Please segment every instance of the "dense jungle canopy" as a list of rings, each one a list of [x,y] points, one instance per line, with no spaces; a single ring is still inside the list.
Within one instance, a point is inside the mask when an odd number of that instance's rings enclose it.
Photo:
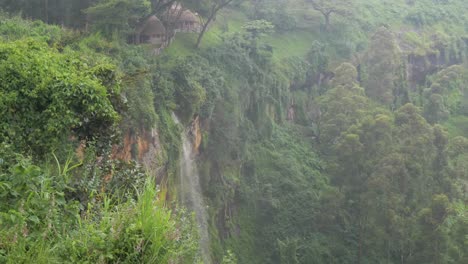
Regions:
[[[347,263],[370,264],[468,263],[468,0],[21,0],[0,0],[0,263],[111,263],[296,264]]]

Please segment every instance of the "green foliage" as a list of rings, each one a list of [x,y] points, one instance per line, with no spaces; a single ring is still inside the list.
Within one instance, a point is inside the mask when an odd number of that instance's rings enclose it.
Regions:
[[[263,20],[270,21],[279,31],[283,31],[293,30],[296,25],[296,16],[287,10],[288,4],[285,0],[275,0],[271,1],[262,0],[252,1],[253,7],[251,13],[252,18],[259,20]]]
[[[251,21],[245,24],[243,27],[251,36],[250,38],[255,40],[267,34],[273,33],[275,28],[274,25],[269,22],[265,20],[254,20],[256,21]]]
[[[89,7],[93,0],[68,0],[54,1],[32,0],[1,0],[0,5],[2,9],[11,13],[20,13],[25,18],[39,19],[47,23],[60,24],[75,27],[82,27],[86,22],[86,18],[81,12],[82,9]]]
[[[357,73],[355,67],[348,63],[344,63],[336,69],[335,76],[332,81],[332,85],[337,85],[324,95],[318,99],[318,105],[320,114],[315,115],[313,121],[318,129],[317,135],[317,140],[322,143],[325,148],[334,144],[343,131],[347,130],[352,125],[360,120],[371,111],[380,110],[371,108],[371,102],[364,94],[364,90],[358,86],[356,81]]]
[[[0,172],[0,188],[2,189],[0,213],[1,226],[0,235],[0,259],[8,263],[68,263],[109,263],[113,262],[130,263],[166,263],[173,261],[180,263],[193,263],[196,256],[197,244],[197,234],[191,220],[182,212],[173,213],[166,208],[164,198],[160,197],[154,183],[149,179],[141,191],[133,198],[129,195],[127,200],[118,202],[116,196],[111,197],[101,193],[83,193],[86,195],[95,196],[95,200],[86,204],[81,203],[70,194],[75,189],[71,187],[72,171],[78,166],[73,166],[68,162],[49,171],[39,168],[26,159],[19,159],[17,164],[12,165],[9,170]]]
[[[171,260],[176,260],[180,263],[192,263],[196,248],[196,238],[187,223],[180,222],[181,226],[177,226],[170,211],[164,208],[164,200],[158,199],[154,184],[148,182],[142,193],[138,194],[138,202],[120,203],[116,208],[108,207],[109,202],[105,197],[103,207],[99,209],[102,213],[101,217],[96,220],[92,214],[86,216],[82,221],[79,229],[70,232],[64,237],[63,246],[60,251],[64,259],[70,262],[101,263],[117,262],[128,263],[167,263]],[[88,208],[87,215],[91,212]]]
[[[124,36],[134,31],[145,16],[161,7],[166,1],[151,1],[107,0],[90,7],[90,1],[61,1],[0,1],[10,13],[22,10],[24,16],[67,25],[84,25],[83,14],[69,22],[82,8],[87,8],[93,31],[99,33],[83,36],[39,23],[12,18],[0,21],[0,34],[7,41],[30,37],[57,49],[25,40],[0,45],[2,87],[0,101],[0,187],[3,191],[1,209],[0,262],[25,263],[115,263],[193,263],[196,259],[196,231],[188,214],[165,208],[165,189],[158,199],[153,182],[143,188],[145,177],[140,164],[112,161],[108,138],[105,146],[89,144],[90,152],[74,172],[69,159],[64,167],[42,169],[19,157],[15,151],[28,152],[30,143],[40,155],[57,147],[58,159],[68,150],[61,146],[71,134],[83,138],[112,137],[118,111],[123,117],[122,130],[137,133],[139,129],[157,127],[161,143],[161,159],[170,184],[175,184],[180,147],[180,128],[170,116],[174,110],[186,125],[195,116],[200,117],[203,137],[199,159],[204,195],[208,198],[214,262],[234,263],[467,263],[466,181],[468,173],[467,113],[466,65],[446,66],[466,60],[466,1],[396,0],[390,5],[379,0],[329,1],[253,1],[219,13],[217,9],[230,1],[180,1],[212,22],[201,52],[194,49],[195,36],[179,33],[164,57],[151,58],[142,47],[124,45]],[[70,99],[69,89],[81,99],[96,98],[91,105]],[[42,109],[50,105],[59,106],[50,119]],[[418,74],[422,68],[418,89],[407,74]],[[64,3],[72,3],[71,10],[64,10]],[[120,91],[127,103],[120,102]],[[50,11],[42,5],[50,2]],[[249,13],[250,22],[241,12]]]
[[[301,250],[297,254],[298,259],[305,259],[304,253],[310,250],[306,237],[302,237],[301,234],[309,234],[319,228],[314,223],[317,209],[321,195],[324,190],[326,180],[317,172],[322,167],[309,146],[298,138],[298,132],[293,128],[274,127],[271,140],[264,140],[256,144],[249,144],[248,153],[242,173],[239,188],[241,205],[248,210],[241,213],[248,215],[255,225],[250,234],[240,233],[239,239],[244,236],[262,237],[261,241],[248,241],[249,247],[242,247],[238,254],[239,262],[251,261],[255,263],[284,263],[277,261],[281,258],[290,261],[297,260],[295,254],[297,248],[291,252],[290,247],[297,236],[296,246],[301,245]],[[288,245],[281,246],[283,242],[277,244],[278,239],[288,241]],[[232,229],[233,243],[238,238]],[[276,250],[279,245],[280,251]]]
[[[461,115],[457,115],[455,116],[451,116],[447,121],[443,123],[445,127],[449,130],[450,133],[452,137],[459,136],[468,135],[468,116]]]
[[[394,102],[394,93],[397,73],[400,64],[399,49],[392,32],[386,28],[382,27],[372,36],[369,48],[366,54],[364,66],[366,69],[367,77],[364,82],[366,92],[370,98],[376,99],[386,105],[389,105]]]
[[[34,241],[43,237],[53,236],[56,230],[62,230],[75,221],[74,217],[79,208],[79,204],[75,201],[67,202],[65,196],[68,182],[66,170],[56,176],[49,176],[38,167],[31,164],[30,160],[22,159],[7,171],[1,173],[2,203],[1,211],[2,235],[3,245],[9,241],[14,247],[15,240],[24,237],[30,241]],[[64,216],[67,218],[60,218]]]
[[[171,113],[168,109],[160,108],[158,110],[158,116],[157,125],[160,136],[161,142],[163,142],[164,153],[164,157],[161,157],[165,160],[178,161],[180,157],[180,147],[182,144],[180,136],[180,126],[174,122]],[[170,164],[167,164],[171,166],[166,168],[166,172],[168,176],[175,176],[178,169],[178,162],[174,162]]]
[[[17,16],[10,18],[5,15],[1,15],[2,19],[0,23],[0,35],[3,39],[7,41],[12,40],[17,40],[22,38],[29,37],[41,40],[51,45],[55,45],[60,47],[62,42],[65,42],[68,38],[72,39],[72,33],[63,31],[57,26],[47,25],[40,21],[32,21],[24,20]]]
[[[298,245],[297,244],[297,240],[290,241],[288,240],[285,242],[278,240],[280,255],[281,260],[280,261],[281,264],[295,264],[299,263],[297,257],[297,249]]]
[[[311,46],[311,48],[308,53],[307,56],[307,60],[310,64],[311,65],[311,69],[310,70],[312,75],[316,82],[320,80],[320,76],[316,76],[324,72],[328,69],[329,65],[329,61],[330,59],[325,46],[322,42],[314,41]]]
[[[344,15],[348,15],[351,11],[351,5],[352,1],[348,0],[308,0],[306,1],[311,3],[313,9],[319,12],[324,16],[325,22],[325,28],[328,32],[330,25],[330,18],[332,14]]]
[[[466,76],[466,68],[461,65],[454,65],[439,72],[430,78],[430,87],[424,90],[424,95],[426,98],[428,107],[434,107],[434,101],[438,103],[438,108],[445,108],[452,114],[466,114],[464,106],[466,103],[466,85],[468,84],[468,80]],[[440,119],[434,121],[440,121]]]
[[[238,263],[237,260],[236,256],[231,252],[233,251],[228,250],[225,256],[224,256],[222,261],[221,264],[234,264]]]
[[[25,151],[30,149],[37,154],[43,154],[58,146],[72,132],[81,138],[91,139],[108,135],[118,119],[118,115],[111,102],[112,98],[118,96],[119,89],[114,80],[112,65],[103,64],[94,66],[90,66],[80,60],[73,54],[61,54],[40,42],[29,40],[11,42],[0,45],[0,65],[1,71],[0,78],[2,85],[0,86],[1,140],[14,145],[18,150]]]
[[[448,110],[446,110],[444,105],[442,96],[438,94],[432,94],[429,99],[427,103],[425,105],[424,114],[427,120],[432,123],[437,123],[445,120],[449,117],[449,113]]]
[[[326,184],[317,190],[319,201],[324,207],[314,205],[314,196],[308,198],[309,205],[300,202],[304,194],[295,188],[306,186],[312,180],[301,181],[301,176],[295,178],[294,163],[291,159],[295,154],[286,154],[282,151],[294,149],[290,146],[276,146],[281,140],[276,137],[279,129],[274,127],[271,135],[261,130],[254,134],[247,125],[242,128],[246,139],[261,138],[266,145],[273,144],[271,156],[263,153],[263,148],[254,142],[246,144],[247,154],[230,156],[233,161],[240,158],[244,167],[239,180],[228,178],[227,173],[223,174],[222,179],[226,186],[237,186],[241,194],[238,200],[243,208],[239,211],[238,224],[246,229],[238,234],[234,231],[228,246],[235,248],[241,261],[253,261],[276,263],[295,261],[306,264],[312,258],[319,258],[316,263],[346,263],[361,260],[371,263],[385,259],[389,264],[401,257],[413,262],[407,249],[417,247],[419,227],[415,222],[418,217],[416,213],[431,199],[431,195],[443,192],[449,193],[455,197],[463,197],[448,183],[447,174],[451,165],[445,162],[446,158],[447,135],[438,127],[432,128],[421,115],[420,109],[410,104],[403,106],[395,113],[390,112],[368,98],[358,83],[359,74],[353,65],[345,62],[335,70],[335,76],[329,84],[333,87],[312,103],[319,106],[318,114],[308,115],[319,129],[315,135],[323,158],[327,160],[326,172],[339,190],[335,190]],[[229,142],[238,137],[235,127],[224,125],[221,120],[234,117],[230,115],[216,120],[217,128],[211,131],[207,153],[213,154],[213,149],[209,147],[214,142]],[[232,63],[222,65],[232,71],[255,76],[256,70],[233,68],[230,64],[252,65],[248,57],[217,50],[217,56],[228,56],[224,60]],[[293,250],[292,242],[286,245],[284,241],[293,241],[304,234],[311,236],[307,241],[299,239],[300,248]],[[250,251],[243,247],[234,246],[236,239],[250,245],[254,245],[255,250]],[[397,72],[388,78],[395,87],[399,86]],[[230,157],[216,153],[211,158],[219,162]],[[218,189],[220,185],[214,183],[215,175],[211,175],[210,189]],[[225,44],[236,49],[235,41],[242,39],[233,38]],[[232,132],[222,141],[217,141],[215,137],[220,134],[228,135],[226,131]],[[288,194],[287,201],[294,202],[283,207],[283,193]],[[304,138],[303,134],[292,134],[290,140]],[[280,247],[267,242],[280,239]],[[261,100],[257,99],[252,102],[261,109]],[[268,108],[256,111],[268,115]],[[225,201],[220,208],[232,208]],[[300,224],[305,219],[316,224]],[[222,201],[229,200],[229,195],[223,195]],[[255,244],[261,236],[262,246]],[[459,249],[461,245],[458,241],[453,247]],[[252,123],[257,125],[258,119],[251,119]],[[262,71],[266,65],[257,64]],[[295,211],[295,206],[299,206],[301,212]],[[249,214],[249,224],[244,221]],[[392,97],[396,88],[391,88]],[[291,228],[282,228],[287,223]],[[267,72],[270,76],[276,72]],[[384,258],[381,252],[387,252]],[[313,186],[307,190],[315,190]]]
[[[95,31],[103,33],[106,37],[112,37],[113,34],[130,34],[138,25],[141,19],[150,13],[150,2],[146,0],[100,0],[98,3],[85,10],[85,13],[89,15],[92,21],[92,25]]]
[[[133,128],[140,128],[151,129],[156,123],[157,116],[156,115],[153,98],[154,98],[153,92],[149,80],[140,79],[126,85],[124,93],[127,100],[128,108],[128,117],[129,122],[124,124],[126,127]]]
[[[201,68],[196,66],[194,68],[191,64],[197,60],[189,59],[177,65],[177,67],[173,72],[175,80],[175,99],[179,107],[178,111],[185,120],[189,120],[193,115],[195,113],[200,110],[201,106],[206,99],[206,91],[198,79],[206,76],[201,72],[197,72]]]
[[[158,109],[163,108],[172,111],[176,111],[179,117],[185,122],[189,121],[194,115],[198,113],[204,118],[209,118],[213,113],[214,106],[220,95],[220,91],[224,89],[225,81],[219,70],[211,66],[206,59],[196,56],[192,56],[182,59],[176,60],[173,65],[163,68],[154,76],[153,85],[153,90],[155,94],[155,104]]]
[[[335,70],[335,75],[333,79],[331,81],[331,86],[334,87],[342,86],[346,87],[351,88],[357,84],[358,73],[356,69],[352,64],[348,63],[343,63],[336,69]]]

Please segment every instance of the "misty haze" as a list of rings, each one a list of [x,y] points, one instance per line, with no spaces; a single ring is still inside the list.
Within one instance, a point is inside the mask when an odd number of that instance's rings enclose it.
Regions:
[[[109,264],[114,263],[147,264],[468,264],[468,0],[0,0],[0,264]]]

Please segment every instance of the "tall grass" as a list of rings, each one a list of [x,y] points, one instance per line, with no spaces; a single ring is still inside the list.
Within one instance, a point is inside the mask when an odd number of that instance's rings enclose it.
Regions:
[[[74,168],[69,160],[62,166],[58,165],[53,175],[51,170],[46,171],[26,160],[22,160],[7,171],[0,171],[0,186],[2,190],[0,197],[0,263],[148,263],[194,263],[197,256],[197,248],[198,235],[191,219],[178,212],[172,212],[166,205],[165,196],[159,195],[159,191],[152,179],[147,180],[143,189],[137,191],[136,199],[127,199],[100,192],[85,204],[80,204],[72,198],[65,199],[66,194],[70,189],[70,170]]]

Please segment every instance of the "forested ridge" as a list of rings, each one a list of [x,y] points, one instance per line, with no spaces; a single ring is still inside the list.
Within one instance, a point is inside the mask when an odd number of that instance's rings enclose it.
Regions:
[[[241,264],[346,263],[468,263],[468,2],[464,0],[121,0],[34,0],[22,1],[0,0],[0,219],[0,263],[237,263]],[[196,180],[197,188],[186,188]],[[203,212],[203,224],[196,214]],[[197,192],[197,202],[189,192]]]

